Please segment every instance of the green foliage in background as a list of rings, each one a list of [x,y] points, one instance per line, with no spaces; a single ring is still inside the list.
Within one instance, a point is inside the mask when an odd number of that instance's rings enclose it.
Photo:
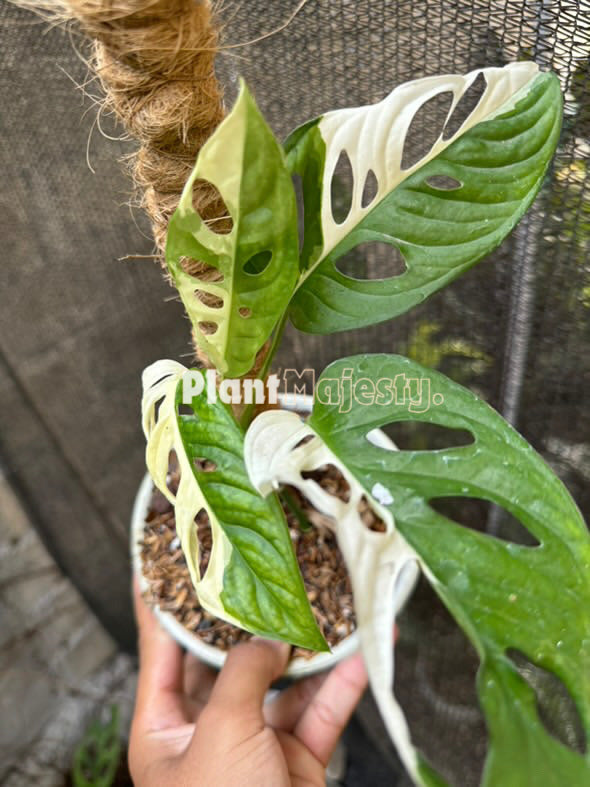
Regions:
[[[122,749],[119,726],[119,710],[117,706],[112,706],[110,718],[106,723],[96,720],[90,724],[74,755],[72,769],[72,776],[74,787],[110,787],[113,783],[118,769]]]

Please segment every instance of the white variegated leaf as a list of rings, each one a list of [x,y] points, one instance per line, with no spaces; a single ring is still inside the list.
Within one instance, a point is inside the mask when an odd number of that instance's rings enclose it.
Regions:
[[[179,432],[176,410],[176,393],[178,384],[187,369],[181,364],[168,360],[161,360],[147,367],[142,376],[143,391],[142,414],[144,433],[147,439],[146,462],[148,470],[156,486],[174,506],[175,511],[176,529],[200,603],[211,613],[239,626],[239,621],[227,612],[220,601],[220,595],[223,588],[223,572],[232,550],[232,546],[220,526],[215,513],[209,505],[196,481]],[[209,516],[212,533],[212,550],[207,572],[201,578],[199,570],[199,547],[194,520],[203,507]],[[180,477],[177,493],[173,494],[168,487],[169,459],[171,450],[176,453]]]
[[[359,638],[372,689],[384,721],[406,767],[418,783],[421,779],[416,752],[412,744],[404,715],[393,694],[394,657],[392,637],[396,606],[395,593],[397,581],[406,567],[419,563],[419,558],[397,530],[391,512],[379,503],[377,498],[388,494],[386,488],[374,489],[375,495],[363,488],[325,444],[294,412],[268,411],[256,417],[248,430],[245,441],[245,461],[252,483],[263,494],[268,494],[284,483],[294,486],[331,522],[351,578]],[[322,489],[313,479],[303,477],[302,473],[318,469],[329,464],[334,465],[343,475],[350,487],[349,499],[344,501]],[[372,532],[363,523],[357,506],[364,495],[387,527],[384,533]],[[303,439],[311,436],[311,440],[301,443]]]
[[[536,196],[558,141],[561,119],[560,83],[552,73],[541,73],[535,63],[519,62],[500,68],[483,68],[466,74],[426,77],[397,86],[383,101],[372,105],[329,112],[295,130],[285,143],[290,170],[302,178],[305,229],[300,267],[302,272],[289,311],[296,327],[310,333],[332,333],[391,319],[421,302],[490,253],[514,227]],[[383,278],[367,277],[362,253],[356,253],[354,270],[347,264],[345,273],[335,263],[358,246],[371,243],[390,244],[402,255],[406,268],[402,273]],[[430,121],[429,133],[438,135],[428,150],[409,166],[404,151],[415,146],[413,121],[428,102],[442,95],[451,95],[447,117]],[[334,216],[333,189],[339,187],[338,161],[345,152],[352,170],[352,192],[346,217]],[[486,85],[473,108],[456,131],[453,114],[479,77]],[[371,175],[376,182],[376,193],[369,200],[362,197]],[[454,186],[440,185],[440,177],[455,182]]]
[[[216,398],[209,403],[205,384],[201,393],[191,398],[192,415],[180,414],[178,407],[181,381],[188,369],[173,361],[159,361],[147,368],[143,376],[143,427],[147,439],[146,462],[155,484],[174,506],[177,532],[196,592],[202,606],[216,616],[259,635],[283,640],[314,650],[328,650],[327,646],[315,622],[305,591],[283,512],[276,497],[262,498],[249,481],[243,461],[243,433],[229,407]],[[207,569],[201,577],[198,538],[195,519],[202,509],[207,513],[211,529],[212,547]],[[176,495],[167,486],[171,451],[176,455],[181,477]],[[208,461],[208,469],[203,469],[202,458]]]
[[[420,566],[429,582],[468,638],[480,658],[476,690],[490,736],[481,787],[504,787],[508,785],[589,785],[590,757],[586,741],[590,740],[590,539],[586,525],[566,489],[537,453],[492,409],[471,392],[430,369],[397,355],[361,355],[334,361],[318,379],[313,409],[304,427],[291,416],[282,413],[258,416],[246,439],[246,461],[254,482],[263,492],[282,482],[294,484],[325,514],[330,514],[353,581],[354,597],[369,674],[382,713],[403,760],[417,784],[438,787],[445,783],[411,744],[401,713],[389,697],[391,594],[393,579],[409,561]],[[580,743],[567,745],[543,724],[538,695],[519,668],[515,652],[561,681],[572,700],[563,718],[580,729]],[[510,512],[529,533],[515,544],[510,537],[495,538],[480,531],[476,520],[471,528],[437,512],[435,499],[457,497],[484,499]],[[397,451],[370,438],[388,425],[407,422],[430,423],[449,431],[466,430],[473,440],[457,447]],[[351,488],[348,504],[321,490],[305,472],[327,464],[336,465]],[[386,534],[365,532],[356,507],[363,492],[387,526]],[[409,383],[420,379],[429,393],[428,405],[416,408]],[[301,443],[305,435],[314,435],[308,443]]]
[[[531,62],[518,62],[503,68],[494,67],[476,70],[464,75],[457,74],[428,77],[402,84],[378,104],[329,112],[321,118],[318,127],[326,145],[326,157],[323,178],[321,218],[324,235],[324,246],[320,260],[327,256],[334,247],[357,226],[368,212],[403,181],[452,144],[457,138],[482,121],[492,119],[498,111],[507,112],[513,107],[522,89],[527,89],[539,72],[538,66]],[[427,153],[408,169],[401,168],[404,145],[412,121],[417,112],[428,100],[447,91],[453,94],[449,117],[462,97],[480,74],[485,75],[486,87],[478,103],[455,134],[445,139],[441,134]],[[353,174],[352,206],[349,214],[341,224],[333,219],[330,184],[342,150],[348,152]],[[364,208],[361,203],[364,184],[370,169],[376,174],[378,187],[374,200]]]
[[[246,86],[242,84],[238,98],[231,112],[202,147],[168,227],[166,253],[167,265],[193,325],[195,340],[219,372],[229,377],[245,375],[254,364],[256,354],[265,343],[288,304],[298,273],[298,251],[297,218],[295,196],[281,147],[266,124]],[[202,180],[213,183],[223,197],[233,223],[232,231],[224,235],[215,231],[215,226],[203,220],[193,205],[193,187]],[[185,258],[201,260],[219,272],[213,282],[207,277],[191,275],[184,267]]]

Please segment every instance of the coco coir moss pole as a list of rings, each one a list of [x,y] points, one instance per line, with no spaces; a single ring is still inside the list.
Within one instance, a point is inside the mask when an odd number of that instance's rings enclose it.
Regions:
[[[219,28],[210,0],[36,0],[16,0],[17,4],[30,8],[55,21],[73,24],[91,40],[90,67],[100,81],[103,90],[102,111],[113,114],[123,126],[130,137],[139,143],[136,151],[128,157],[130,173],[137,190],[137,201],[148,213],[160,260],[163,264],[168,222],[176,207],[199,150],[224,117],[222,90],[215,76],[214,61],[218,50]],[[194,206],[205,221],[215,222],[216,231],[227,231],[232,225],[226,220],[227,210],[216,189],[206,182],[196,182],[193,192]],[[213,280],[219,275],[216,270],[196,260],[185,260],[185,270],[200,278]],[[195,349],[204,365],[211,365],[199,353],[195,341]]]
[[[214,74],[214,63],[218,42],[218,28],[214,18],[210,2],[190,0],[62,0],[45,4],[24,3],[60,16],[64,21],[75,21],[92,42],[90,64],[100,81],[104,92],[104,111],[113,113],[140,146],[130,160],[131,173],[139,192],[140,201],[150,218],[158,251],[163,252],[168,221],[176,206],[184,184],[193,166],[197,152],[223,118],[222,92]],[[195,206],[204,219],[215,219],[226,211],[216,192],[206,184],[196,186]]]
[[[137,189],[137,200],[149,216],[157,249],[163,263],[168,222],[176,207],[199,150],[224,117],[223,94],[213,69],[219,43],[219,27],[210,0],[48,0],[15,0],[21,5],[68,24],[73,23],[93,42],[89,64],[103,87],[103,112],[112,113],[124,127],[130,138],[137,140],[139,148],[128,158],[131,175]],[[225,205],[216,189],[204,181],[197,181],[193,190],[194,207],[205,221],[214,223],[215,231],[226,232],[232,227]],[[186,271],[202,279],[215,280],[219,275],[216,269],[196,260],[184,260]],[[263,362],[267,348],[263,347],[249,376],[257,375]],[[199,350],[195,341],[195,352],[204,366],[212,366]]]

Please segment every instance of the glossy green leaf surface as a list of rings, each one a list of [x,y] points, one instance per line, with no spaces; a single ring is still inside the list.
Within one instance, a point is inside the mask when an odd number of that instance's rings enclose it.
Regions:
[[[369,495],[376,488],[387,491],[396,527],[416,553],[430,582],[474,646],[481,660],[476,686],[491,738],[482,784],[488,787],[520,787],[530,785],[582,787],[590,783],[590,539],[587,527],[569,493],[538,454],[495,411],[469,391],[433,371],[396,355],[355,356],[332,364],[323,372],[315,391],[337,390],[333,381],[348,377],[361,385],[354,397],[350,383],[341,387],[341,398],[325,405],[316,399],[308,424]],[[538,714],[534,691],[519,674],[508,653],[515,648],[536,665],[555,674],[567,688],[577,708],[586,737],[586,755],[570,750],[547,731]],[[430,499],[461,496],[485,499],[505,508],[535,536],[539,546],[523,546],[488,536],[445,518],[429,505]],[[471,432],[474,443],[440,450],[388,451],[369,442],[365,436],[372,430],[399,421],[421,421]],[[424,784],[434,784],[433,777],[421,766]]]
[[[267,126],[246,86],[242,84],[240,94],[231,112],[200,151],[195,167],[185,187],[178,207],[169,224],[166,252],[167,265],[193,325],[195,336],[200,346],[221,373],[228,377],[244,375],[252,368],[257,352],[268,338],[290,300],[298,274],[298,254],[297,214],[294,191],[282,149]],[[217,186],[234,224],[229,234],[217,233],[202,220],[192,205],[193,184],[200,178]],[[218,270],[224,277],[218,281],[206,281],[188,274],[182,267],[183,257],[201,261]],[[209,296],[222,300],[222,306],[217,305]]]
[[[275,495],[263,499],[249,481],[243,458],[244,435],[229,406],[219,400],[208,402],[207,387],[192,398],[190,415],[181,413],[183,378],[188,370],[175,362],[159,361],[144,371],[143,423],[147,439],[147,465],[155,484],[174,506],[177,532],[200,603],[213,614],[261,636],[283,640],[313,650],[329,650],[317,626],[306,595],[284,514]],[[201,577],[198,536],[195,518],[202,509],[208,516],[212,538],[211,554],[205,572]],[[179,489],[174,495],[167,486],[169,454],[175,452],[180,473]],[[193,370],[192,374],[204,376],[205,372]]]
[[[532,202],[539,189],[559,137],[562,103],[558,79],[551,73],[539,73],[533,63],[513,63],[503,69],[485,69],[466,76],[432,77],[402,85],[380,104],[330,113],[296,131],[285,143],[290,169],[301,176],[305,203],[305,240],[302,259],[303,273],[291,306],[291,319],[297,328],[312,333],[329,333],[373,324],[403,313],[443,287],[492,251],[511,231]],[[429,153],[406,171],[401,167],[403,142],[415,112],[430,98],[444,92],[454,92],[450,113],[479,72],[485,75],[488,85],[475,109],[455,134],[446,141],[442,133]],[[359,244],[373,241],[390,244],[400,251],[408,268],[400,275],[376,280],[355,279],[340,272],[334,263]],[[331,213],[330,183],[338,154],[344,149],[350,157],[354,179],[351,210],[344,222],[337,223]],[[372,202],[364,208],[361,203],[364,180],[372,169],[380,186]],[[452,178],[460,187],[448,189],[433,186],[433,176]]]

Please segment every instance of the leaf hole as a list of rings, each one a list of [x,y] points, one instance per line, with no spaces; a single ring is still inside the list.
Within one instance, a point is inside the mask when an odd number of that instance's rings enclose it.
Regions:
[[[214,322],[210,321],[202,321],[198,323],[198,326],[203,335],[207,336],[215,334],[218,329],[218,324]]]
[[[510,648],[506,653],[521,677],[531,688],[535,694],[538,715],[547,732],[564,745],[584,756],[587,751],[587,747],[582,720],[576,705],[569,691],[561,679],[552,672],[537,665],[519,650]]]
[[[383,533],[387,532],[387,525],[374,509],[367,497],[363,494],[360,499],[357,508],[361,520],[364,526],[372,532]]]
[[[156,423],[158,422],[159,418],[159,414],[161,406],[165,400],[165,396],[161,396],[154,404],[154,418]]]
[[[193,208],[207,225],[209,229],[217,234],[227,234],[231,232],[233,228],[233,220],[227,207],[219,191],[215,185],[204,179],[196,179],[193,184],[192,195],[192,202]]]
[[[258,275],[264,272],[270,263],[272,256],[272,252],[267,250],[256,253],[248,259],[243,268],[244,272],[250,275]]]
[[[349,502],[350,498],[350,486],[341,471],[334,465],[330,463],[311,471],[302,471],[301,476],[305,479],[310,479],[314,481],[326,492],[331,495],[338,498],[344,502]]]
[[[478,104],[482,97],[487,87],[487,82],[482,72],[480,72],[474,81],[463,94],[445,125],[443,132],[443,140],[448,140],[456,134]]]
[[[292,181],[295,194],[297,209],[297,222],[298,228],[299,250],[301,252],[304,244],[305,230],[305,208],[304,199],[303,184],[301,176],[295,173],[292,177]]]
[[[426,156],[441,135],[453,100],[453,91],[443,91],[424,102],[415,113],[406,132],[401,162],[401,168],[407,170],[414,166]]]
[[[300,447],[307,444],[308,443],[315,438],[313,434],[309,434],[304,436],[301,440],[299,440],[293,448],[293,450],[295,450]]]
[[[540,542],[519,520],[504,508],[495,504],[491,503],[488,506],[488,515],[486,527],[486,532],[502,540],[526,546],[539,546]]]
[[[331,210],[334,221],[338,224],[342,224],[346,219],[350,212],[352,204],[353,178],[353,171],[349,156],[345,150],[342,150],[337,161],[331,180]]]
[[[335,264],[338,271],[344,275],[357,280],[375,280],[392,278],[403,275],[407,269],[406,263],[401,253],[397,247],[383,242],[374,241],[360,244],[337,260]]]
[[[240,307],[238,310],[239,314],[242,318],[246,319],[250,317],[252,313],[251,309],[248,307]]]
[[[437,190],[450,191],[461,188],[463,184],[458,180],[452,177],[444,175],[434,175],[427,178],[426,181],[427,185]]]
[[[380,428],[396,445],[400,450],[417,451],[431,451],[470,445],[474,443],[474,436],[467,430],[445,427],[432,423],[417,421],[402,421],[388,424]],[[426,407],[426,393],[415,386],[408,389],[401,386],[393,387],[393,393],[403,399],[405,407],[409,400],[414,401],[417,407]]]
[[[199,545],[199,575],[202,580],[207,570],[209,564],[213,543],[213,539],[209,516],[203,507],[195,518],[195,524],[197,532],[197,537]]]
[[[222,273],[215,268],[200,260],[194,260],[189,257],[181,257],[180,262],[180,266],[184,272],[196,279],[203,282],[214,282],[218,284],[223,281],[224,277]]]
[[[217,470],[217,464],[213,461],[204,457],[194,457],[193,462],[195,469],[199,472],[210,473]]]
[[[182,402],[177,405],[177,413],[182,416],[190,416],[188,417],[194,416],[194,412],[191,406]]]
[[[307,522],[323,531],[334,531],[335,521],[333,516],[321,513],[316,509],[307,496],[296,487],[289,485],[282,487],[289,493],[304,516]],[[298,530],[301,528],[301,523],[297,515],[281,499],[281,503],[286,516],[289,527]],[[337,544],[334,549],[338,549]]]
[[[444,745],[448,761],[464,774],[466,761],[464,743],[457,733],[458,728],[467,730],[481,740],[485,739],[485,722],[479,706],[475,685],[480,662],[476,651],[424,577],[421,577],[410,601],[411,613],[408,620],[404,611],[400,629],[400,637],[396,648],[395,693],[402,707],[408,708],[408,722],[419,730],[423,727],[424,713],[437,730],[438,738],[434,744],[426,738],[422,739],[425,753],[434,759],[439,746]],[[473,769],[471,778],[460,783],[478,784],[485,753],[484,747],[476,752],[468,765]],[[407,623],[414,631],[407,632]]]
[[[175,451],[171,450],[169,454],[168,461],[168,470],[165,481],[167,489],[174,495],[177,494],[181,476],[179,464]]]
[[[431,498],[428,503],[436,512],[470,529],[480,532],[487,532],[487,525],[491,504],[487,501],[479,498],[469,497],[450,497]],[[531,532],[515,517],[507,511],[502,509],[503,526],[497,530],[494,536],[509,543],[530,547],[539,546],[539,542]]]
[[[372,203],[376,196],[378,191],[378,183],[377,178],[373,170],[369,169],[366,176],[361,201],[361,207],[366,208]]]
[[[203,305],[209,308],[214,309],[221,309],[224,303],[223,298],[219,297],[219,296],[201,289],[197,289],[194,294]]]

